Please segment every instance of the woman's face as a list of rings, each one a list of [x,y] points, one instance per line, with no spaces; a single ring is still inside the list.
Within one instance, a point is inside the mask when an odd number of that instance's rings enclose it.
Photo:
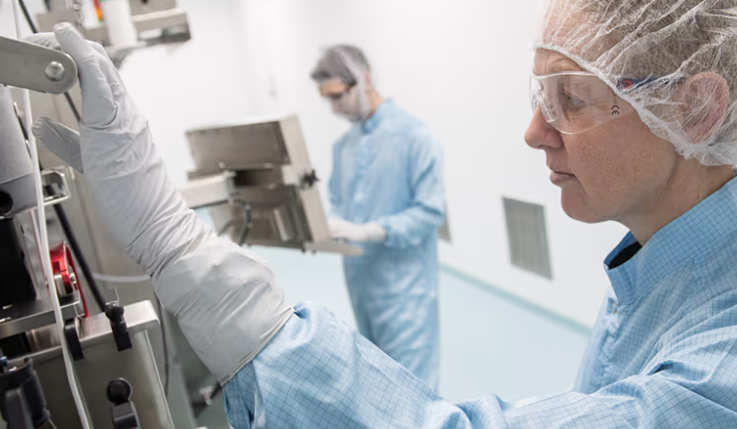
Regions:
[[[538,108],[525,135],[526,142],[532,148],[544,150],[551,173],[551,181],[562,189],[561,203],[563,210],[572,218],[589,223],[613,220],[622,221],[629,217],[645,215],[668,190],[668,186],[677,164],[678,156],[670,143],[653,135],[636,113],[611,120],[587,131],[577,134],[562,134],[545,121],[542,114]],[[536,52],[534,70],[537,76],[574,71],[583,71],[577,64],[564,55],[554,52],[540,49]]]

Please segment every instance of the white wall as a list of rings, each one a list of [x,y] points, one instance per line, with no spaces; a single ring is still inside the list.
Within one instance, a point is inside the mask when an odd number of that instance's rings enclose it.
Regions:
[[[184,133],[191,129],[221,123],[240,122],[257,112],[250,101],[246,76],[246,69],[239,31],[241,24],[238,15],[233,12],[239,5],[239,0],[178,0],[178,4],[188,12],[192,39],[184,44],[153,47],[136,52],[126,59],[121,68],[121,76],[138,107],[148,118],[158,146],[166,160],[171,176],[179,183],[186,181],[186,173],[194,168]]]
[[[323,0],[244,0],[242,11],[243,54],[248,58],[252,99],[259,114],[296,112],[300,116],[313,161],[324,179],[330,175],[332,143],[348,126],[331,115],[329,108],[319,97],[308,75],[322,47],[336,43],[353,43],[365,49],[375,71],[381,93],[394,98],[401,106],[428,123],[444,144],[446,156],[446,179],[453,244],[442,247],[442,262],[585,324],[592,324],[608,281],[602,269],[602,260],[624,234],[624,228],[614,224],[587,226],[568,219],[559,207],[559,190],[549,183],[544,154],[527,148],[522,138],[531,115],[527,93],[532,54],[529,43],[538,0],[506,2],[479,0],[377,0],[367,1]],[[510,266],[502,200],[503,196],[545,205],[554,275],[553,282]]]

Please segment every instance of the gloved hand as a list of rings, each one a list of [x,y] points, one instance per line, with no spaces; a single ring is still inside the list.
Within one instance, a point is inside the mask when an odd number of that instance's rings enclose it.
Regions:
[[[354,242],[382,242],[386,240],[386,231],[381,225],[375,222],[360,225],[346,221],[342,219],[329,219],[329,225],[331,236],[335,239],[342,239]]]
[[[222,382],[226,381],[261,350],[294,312],[287,306],[271,272],[262,260],[232,243],[220,239],[189,209],[166,173],[162,159],[155,147],[147,121],[136,108],[124,87],[120,76],[100,45],[85,41],[70,24],[58,24],[52,34],[36,36],[35,41],[52,47],[54,35],[62,49],[74,59],[78,66],[83,101],[80,134],[45,117],[34,122],[33,132],[49,149],[85,175],[98,210],[117,243],[153,277],[154,290],[164,306],[176,316],[185,335],[201,359]]]

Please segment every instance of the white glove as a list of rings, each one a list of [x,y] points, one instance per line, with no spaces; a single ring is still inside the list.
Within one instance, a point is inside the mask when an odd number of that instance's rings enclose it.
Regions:
[[[342,239],[354,242],[384,242],[386,239],[386,231],[381,225],[375,222],[360,225],[346,221],[342,219],[329,219],[329,226],[332,238],[337,239]]]
[[[146,120],[138,111],[127,93],[115,68],[100,45],[85,41],[70,24],[58,24],[54,31],[59,46],[77,62],[83,101],[80,134],[44,117],[34,123],[33,132],[49,149],[85,175],[102,219],[119,245],[153,277],[154,290],[164,306],[176,316],[186,337],[203,362],[224,383],[257,354],[286,322],[293,311],[284,302],[283,294],[276,285],[272,274],[263,261],[232,243],[220,239],[188,209],[183,199],[167,176],[161,156],[157,152]],[[48,34],[37,38],[51,39],[55,35]],[[47,40],[41,44],[51,46],[54,42]]]

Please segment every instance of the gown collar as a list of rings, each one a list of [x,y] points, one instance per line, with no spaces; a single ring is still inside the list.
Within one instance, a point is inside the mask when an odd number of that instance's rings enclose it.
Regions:
[[[660,279],[687,265],[694,263],[699,264],[727,240],[734,240],[737,232],[737,178],[733,178],[730,182],[695,206],[684,214],[661,229],[633,256],[623,264],[612,267],[612,262],[623,252],[632,246],[637,246],[637,241],[630,231],[605,260],[605,268],[620,305],[632,302],[645,293]]]

